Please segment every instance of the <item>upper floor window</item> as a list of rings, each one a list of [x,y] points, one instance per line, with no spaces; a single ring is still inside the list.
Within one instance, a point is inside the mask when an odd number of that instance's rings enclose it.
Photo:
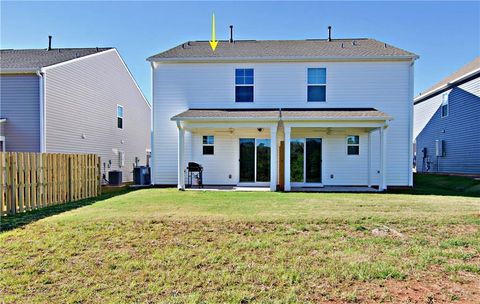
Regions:
[[[254,69],[235,69],[235,102],[254,102]]]
[[[214,153],[214,137],[213,135],[209,135],[207,136],[203,136],[203,155],[213,155]]]
[[[448,116],[449,111],[448,102],[449,100],[448,93],[446,93],[442,95],[441,115],[442,118]]]
[[[307,93],[307,102],[326,102],[326,68],[308,68],[308,75],[307,80],[308,84]]]
[[[117,128],[123,129],[123,127],[124,111],[123,106],[119,105],[117,105]]]
[[[360,145],[359,140],[359,136],[357,135],[348,135],[347,138],[347,155],[359,155],[359,149]]]

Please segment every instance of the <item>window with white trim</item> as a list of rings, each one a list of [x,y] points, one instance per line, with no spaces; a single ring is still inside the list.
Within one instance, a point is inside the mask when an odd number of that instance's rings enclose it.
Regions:
[[[254,69],[235,69],[235,102],[254,102]]]
[[[307,68],[307,102],[326,102],[326,68]]]
[[[123,129],[123,127],[124,111],[123,106],[119,105],[117,105],[117,128]]]
[[[441,115],[442,119],[444,117],[447,117],[449,112],[449,98],[448,93],[446,93],[442,95]]]
[[[346,139],[347,149],[347,155],[359,155],[359,150],[360,146],[359,141],[359,136],[357,135],[348,135]]]
[[[203,151],[203,155],[213,155],[214,153],[214,137],[213,135],[209,135],[207,136],[203,136],[203,145],[202,149]]]

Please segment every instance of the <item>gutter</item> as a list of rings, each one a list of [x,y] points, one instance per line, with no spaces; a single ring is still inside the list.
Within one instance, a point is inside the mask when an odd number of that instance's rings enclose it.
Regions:
[[[40,116],[40,152],[45,154],[46,150],[46,132],[45,128],[46,124],[45,113],[45,85],[46,77],[45,73],[43,69],[41,69],[36,71],[36,73],[39,78],[39,82]]]

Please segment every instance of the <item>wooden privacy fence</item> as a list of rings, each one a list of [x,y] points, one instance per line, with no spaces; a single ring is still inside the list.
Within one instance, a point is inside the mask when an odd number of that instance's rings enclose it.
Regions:
[[[1,215],[13,214],[82,199],[94,197],[100,194],[100,159],[97,155],[91,154],[22,153],[18,152],[0,152],[0,191]]]

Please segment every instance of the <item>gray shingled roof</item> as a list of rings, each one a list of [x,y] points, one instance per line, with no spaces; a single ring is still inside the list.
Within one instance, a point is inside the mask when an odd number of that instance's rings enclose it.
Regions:
[[[358,120],[366,119],[377,120],[387,120],[391,119],[390,115],[372,108],[324,108],[322,109],[190,109],[172,117],[171,119],[180,121],[189,120],[215,120],[220,121],[243,120],[266,120],[270,121],[287,120],[343,120],[347,119]]]
[[[6,49],[0,50],[0,69],[5,70],[13,69],[24,70],[33,70],[67,61],[81,57],[108,50],[113,48],[61,48],[59,49],[54,49],[50,50],[44,49]]]
[[[300,59],[325,58],[419,58],[415,54],[373,39],[363,38],[361,39],[334,39],[330,41],[324,39],[306,40],[264,40],[260,41],[250,40],[239,40],[232,43],[225,41],[220,41],[214,53],[208,41],[190,41],[163,52],[150,57],[146,60],[153,61],[184,60],[241,59]]]
[[[449,84],[453,81],[469,74],[476,70],[480,69],[480,55],[472,61],[467,64],[452,74],[443,79],[426,90],[419,95],[415,97],[415,102],[417,102],[431,96],[433,92]]]

